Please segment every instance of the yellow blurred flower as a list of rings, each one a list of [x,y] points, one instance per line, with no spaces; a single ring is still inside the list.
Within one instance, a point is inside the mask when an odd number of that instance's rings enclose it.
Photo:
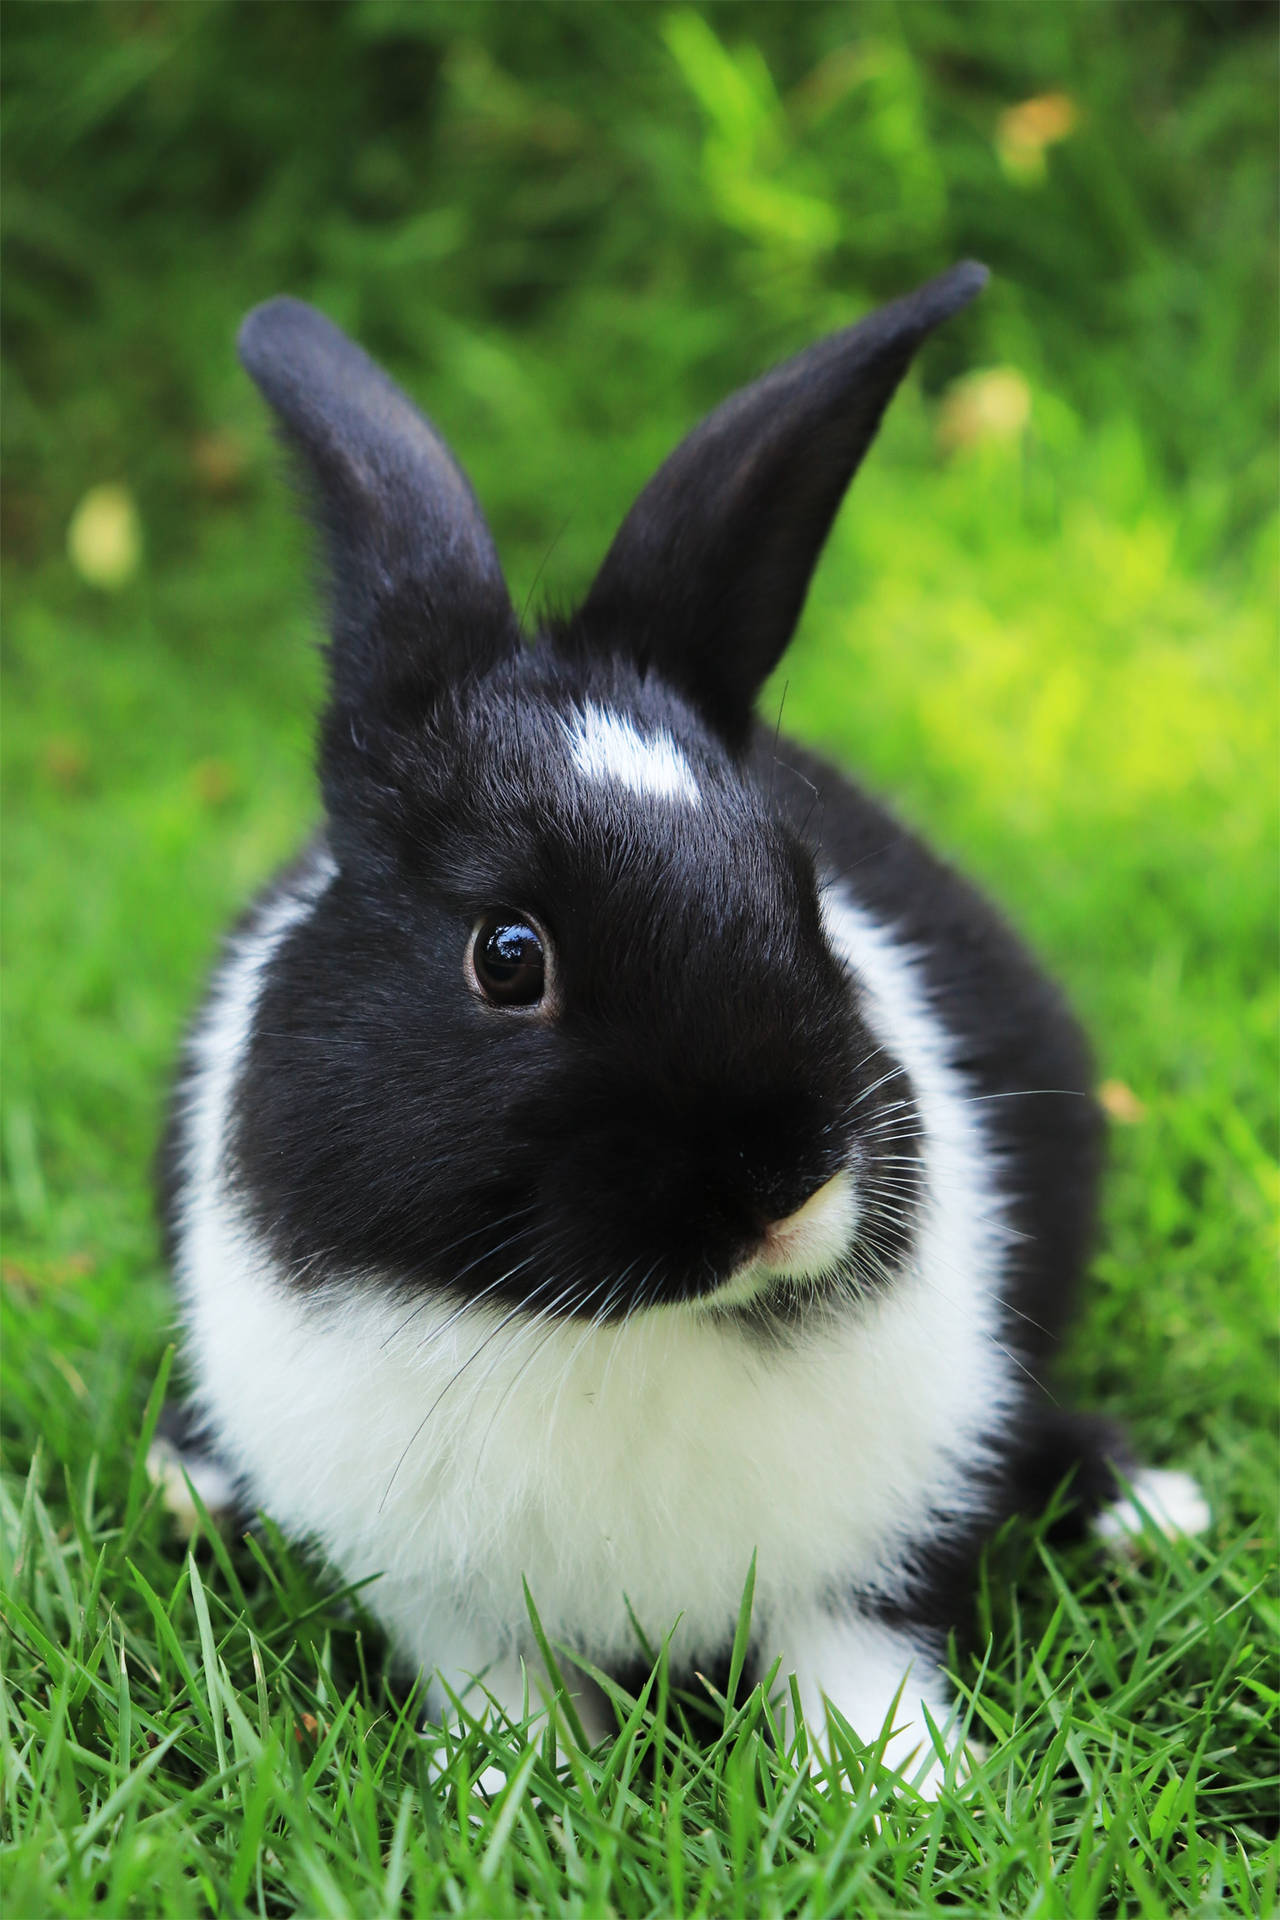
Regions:
[[[1017,440],[1029,421],[1031,409],[1031,392],[1025,377],[1013,367],[998,367],[971,373],[952,384],[941,401],[935,435],[941,451],[951,452],[980,443]]]
[[[1079,111],[1074,100],[1063,92],[1052,92],[1027,99],[1002,113],[997,123],[995,143],[1001,166],[1008,176],[1022,183],[1035,183],[1043,179],[1046,169],[1045,154],[1048,147],[1067,138],[1079,123]]]
[[[1136,1125],[1146,1118],[1147,1110],[1146,1106],[1126,1083],[1116,1079],[1110,1079],[1103,1082],[1098,1089],[1099,1102],[1110,1117],[1121,1124]]]
[[[140,563],[142,547],[141,525],[134,499],[128,487],[119,483],[106,483],[91,488],[80,500],[69,523],[67,539],[68,555],[79,574],[92,585],[107,591],[117,591],[133,577]]]

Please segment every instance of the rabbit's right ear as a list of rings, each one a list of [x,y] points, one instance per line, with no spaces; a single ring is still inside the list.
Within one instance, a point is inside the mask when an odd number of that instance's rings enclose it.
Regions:
[[[674,450],[639,496],[620,528],[583,605],[558,638],[563,649],[589,655],[630,656],[643,672],[655,671],[685,693],[732,747],[746,744],[756,693],[791,639],[816,563],[841,498],[877,431],[883,412],[916,350],[931,331],[970,301],[987,280],[985,267],[964,261],[922,287],[811,347],[727,399]]]
[[[238,343],[242,361],[275,412],[284,441],[295,458],[321,532],[329,586],[333,704],[327,733],[375,741],[379,732],[400,732],[424,711],[444,685],[490,665],[517,645],[516,624],[494,544],[471,487],[441,438],[388,376],[326,317],[300,301],[282,296],[252,310],[241,326]]]

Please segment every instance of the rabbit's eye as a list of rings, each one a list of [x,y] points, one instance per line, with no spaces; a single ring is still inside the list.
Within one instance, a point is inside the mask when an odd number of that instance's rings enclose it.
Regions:
[[[497,1006],[522,1008],[535,1006],[543,999],[547,983],[547,945],[545,936],[527,914],[505,910],[493,910],[481,917],[473,931],[468,951],[468,972],[474,989],[486,1000]]]

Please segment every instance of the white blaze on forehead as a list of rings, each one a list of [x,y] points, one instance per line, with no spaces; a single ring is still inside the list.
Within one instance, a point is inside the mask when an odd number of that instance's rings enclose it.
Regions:
[[[695,806],[700,804],[700,791],[689,763],[669,733],[661,729],[650,735],[642,735],[630,720],[591,703],[576,713],[568,730],[573,761],[581,774],[598,781],[615,781],[635,792],[661,798],[683,800]]]

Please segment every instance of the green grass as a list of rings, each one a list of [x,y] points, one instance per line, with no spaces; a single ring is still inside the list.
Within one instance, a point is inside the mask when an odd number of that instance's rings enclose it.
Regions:
[[[1274,404],[1270,41],[1222,8],[1027,8],[922,6],[788,9],[452,9],[377,4],[355,9],[8,7],[6,562],[2,1663],[5,1916],[416,1913],[1205,1915],[1276,1911],[1276,667],[1274,474],[1259,426]],[[997,894],[1064,980],[1137,1117],[1115,1128],[1104,1237],[1062,1389],[1127,1419],[1147,1457],[1196,1471],[1215,1508],[1210,1536],[1115,1566],[1021,1528],[994,1546],[954,1674],[986,1753],[968,1792],[925,1810],[893,1792],[855,1744],[838,1783],[772,1742],[759,1696],[712,1710],[722,1732],[694,1737],[660,1666],[616,1744],[587,1755],[474,1728],[434,1783],[374,1628],[303,1555],[270,1532],[185,1552],[140,1473],[140,1436],[173,1321],[151,1219],[147,1169],[175,1043],[223,926],[314,818],[308,728],[319,685],[303,538],[282,495],[263,420],[228,345],[237,312],[283,284],[321,300],[386,354],[453,436],[493,516],[516,596],[580,589],[629,498],[668,443],[728,386],[818,330],[965,251],[991,258],[998,281],[913,378],[839,523],[769,711],[865,777]],[[65,558],[66,520],[89,485],[125,480],[146,535],[142,566],[114,596],[91,589]],[[1017,368],[1031,398],[1025,430],[940,453],[952,380],[993,365]],[[1002,107],[1058,87],[1081,112],[1038,183],[1001,173],[991,132]],[[491,1808],[469,1786],[497,1752],[510,1784]],[[214,429],[232,452],[221,479],[199,452]]]

